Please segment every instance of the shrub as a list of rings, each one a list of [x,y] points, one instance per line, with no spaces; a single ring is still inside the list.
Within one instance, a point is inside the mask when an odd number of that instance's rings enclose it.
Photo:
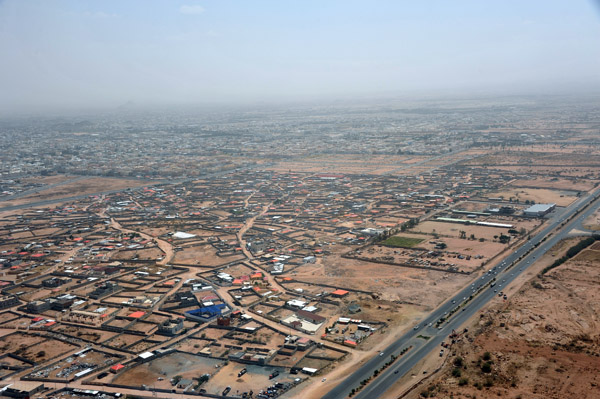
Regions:
[[[459,368],[454,368],[452,371],[452,376],[455,377],[461,377],[461,369]]]
[[[558,259],[553,263],[549,266],[545,267],[540,274],[543,275],[549,271],[559,266],[566,261],[571,258],[578,254],[578,253],[592,244],[600,237],[596,236],[593,236],[582,240],[578,243],[570,248],[565,255]]]
[[[464,386],[468,384],[468,379],[466,378],[461,378],[458,383],[459,386]]]
[[[458,367],[462,367],[464,364],[464,359],[461,357],[456,357],[453,362],[454,366]]]
[[[491,363],[489,362],[485,362],[481,367],[482,372],[486,373],[490,373],[491,371]]]
[[[485,352],[483,355],[483,360],[485,361],[489,361],[491,359],[491,355],[490,352]]]

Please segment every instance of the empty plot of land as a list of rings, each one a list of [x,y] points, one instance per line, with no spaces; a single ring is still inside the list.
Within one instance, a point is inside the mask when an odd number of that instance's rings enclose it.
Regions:
[[[196,247],[187,248],[176,253],[172,262],[175,263],[192,264],[196,264],[208,266],[220,266],[231,262],[246,259],[242,252],[238,254],[230,256],[221,256],[217,255],[217,250],[213,247],[209,245]]]
[[[40,363],[46,362],[47,360],[56,358],[63,354],[78,348],[77,346],[62,341],[51,339],[47,340],[28,347],[27,350],[19,351],[18,355],[33,362]]]
[[[277,367],[264,367],[253,365],[245,365],[232,362],[222,368],[202,386],[209,394],[220,394],[227,386],[231,387],[231,394],[235,395],[252,390],[256,393],[260,390],[279,382],[289,382],[293,380],[290,376],[286,374],[283,368]],[[279,371],[279,375],[271,379],[268,377],[275,371]],[[248,372],[238,378],[239,372],[245,368]]]
[[[296,159],[293,161],[283,161],[267,168],[269,170],[284,172],[292,171],[297,172],[314,173],[319,172],[326,173],[371,174],[376,175],[388,173],[393,171],[422,161],[427,159],[427,157],[417,156],[397,156],[375,155],[367,157],[360,155],[345,154],[341,155],[328,154],[324,155],[307,156],[301,159]]]
[[[98,192],[123,189],[130,187],[140,186],[150,182],[146,182],[135,180],[131,180],[108,178],[101,178],[99,177],[80,180],[76,182],[64,184],[47,190],[42,190],[38,192],[19,199],[7,202],[3,202],[2,206],[11,206],[25,204],[36,201],[56,199],[88,194],[93,194]]]
[[[542,189],[524,188],[507,188],[506,190],[491,192],[486,195],[490,198],[500,197],[508,201],[511,197],[514,201],[518,200],[521,204],[527,201],[538,203],[554,203],[560,206],[567,206],[577,199],[576,191]]]
[[[216,371],[215,366],[223,364],[223,361],[181,352],[174,352],[152,361],[134,367],[118,375],[112,382],[116,384],[121,384],[131,386],[151,385],[157,388],[167,389],[171,389],[170,379],[176,376],[189,379],[200,376],[204,374],[212,374]]]
[[[414,231],[422,233],[437,234],[441,236],[447,236],[459,238],[461,237],[461,232],[465,231],[465,238],[470,238],[472,234],[475,240],[482,238],[488,241],[493,241],[495,236],[498,237],[502,234],[507,234],[508,228],[501,228],[484,226],[468,225],[457,223],[430,221],[425,221],[413,228]]]
[[[411,248],[416,246],[421,243],[425,239],[411,237],[401,236],[394,236],[385,240],[380,244],[393,247],[398,247]]]
[[[546,188],[556,190],[579,191],[588,191],[595,187],[596,180],[584,179],[570,179],[554,177],[538,177],[534,179],[521,179],[511,182],[511,186],[516,187],[541,188]]]

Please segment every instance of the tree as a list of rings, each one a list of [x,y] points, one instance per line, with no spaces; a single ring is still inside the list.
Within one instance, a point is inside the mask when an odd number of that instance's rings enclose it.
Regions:
[[[462,229],[459,233],[459,237],[462,239],[465,239],[466,237],[466,231],[462,231]]]

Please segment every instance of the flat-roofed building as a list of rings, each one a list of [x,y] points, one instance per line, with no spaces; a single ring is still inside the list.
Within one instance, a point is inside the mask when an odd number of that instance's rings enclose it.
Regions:
[[[556,204],[552,203],[548,204],[536,204],[531,206],[523,211],[523,215],[525,216],[534,217],[540,217],[545,215],[551,212],[556,208]]]

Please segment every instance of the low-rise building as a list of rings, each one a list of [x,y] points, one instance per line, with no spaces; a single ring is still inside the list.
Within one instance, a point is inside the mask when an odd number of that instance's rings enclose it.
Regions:
[[[0,299],[0,309],[5,309],[11,307],[16,306],[20,304],[20,302],[16,296],[8,295],[6,296],[1,296]]]
[[[523,215],[525,216],[532,217],[541,217],[551,212],[556,208],[556,204],[552,203],[548,203],[550,204],[536,204],[531,206],[523,211]]]

